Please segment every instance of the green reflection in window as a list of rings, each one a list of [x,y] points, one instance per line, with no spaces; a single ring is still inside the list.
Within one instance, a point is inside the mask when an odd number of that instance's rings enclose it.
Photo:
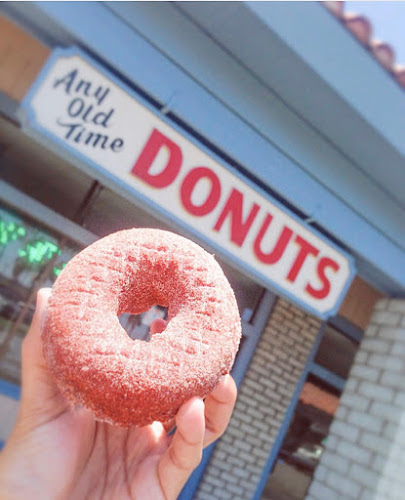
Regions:
[[[59,267],[55,266],[53,268],[53,273],[56,275],[54,276],[59,276],[59,275],[63,269],[66,265],[66,263],[62,263]]]
[[[57,244],[45,238],[38,238],[26,242],[24,246],[17,251],[18,257],[30,267],[33,268],[37,268],[49,261],[56,255],[61,255],[61,250]],[[21,223],[13,221],[5,220],[0,217],[0,247],[5,247],[14,241],[25,238],[27,235],[27,228]],[[61,264],[53,266],[53,272],[55,276],[58,276],[67,263],[61,263]]]
[[[8,222],[0,219],[0,245],[6,246],[9,243],[18,239],[19,238],[23,238],[27,233],[25,228],[21,225],[11,221]]]
[[[49,241],[45,240],[38,239],[27,243],[24,248],[18,250],[18,256],[22,258],[32,265],[39,265],[52,258],[56,254],[60,255],[61,251],[57,245]]]

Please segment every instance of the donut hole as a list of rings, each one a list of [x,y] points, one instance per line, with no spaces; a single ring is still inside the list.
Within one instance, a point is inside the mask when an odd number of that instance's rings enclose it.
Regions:
[[[156,325],[158,331],[162,331],[163,325],[162,320],[166,321],[168,308],[158,305],[153,305],[150,309],[140,314],[122,313],[118,318],[121,325],[131,339],[136,340],[141,340],[149,343],[151,337],[150,330],[150,326],[155,320],[157,321]]]

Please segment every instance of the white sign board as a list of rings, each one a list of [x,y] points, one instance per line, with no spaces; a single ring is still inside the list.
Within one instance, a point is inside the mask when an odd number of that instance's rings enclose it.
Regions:
[[[353,276],[353,267],[350,258],[314,231],[305,226],[299,219],[248,181],[199,147],[191,140],[135,98],[135,94],[77,51],[56,51],[48,62],[23,104],[28,116],[29,125],[75,153],[97,170],[103,169],[122,181],[133,190],[134,197],[153,204],[179,221],[198,236],[238,263],[260,281],[300,304],[318,316],[325,317],[335,312]]]

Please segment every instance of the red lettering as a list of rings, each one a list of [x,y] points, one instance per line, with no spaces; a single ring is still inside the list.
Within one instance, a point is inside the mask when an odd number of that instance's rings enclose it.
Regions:
[[[272,251],[268,253],[264,253],[261,249],[261,243],[264,236],[274,216],[267,214],[259,232],[258,233],[254,243],[254,251],[258,259],[262,262],[266,264],[273,264],[279,261],[283,254],[287,245],[289,242],[293,233],[291,229],[285,226],[280,234],[279,238]]]
[[[301,247],[296,258],[287,276],[287,280],[293,283],[297,277],[308,255],[312,255],[315,257],[319,254],[319,250],[308,242],[303,238],[301,236],[297,235],[294,241],[296,243]]]
[[[182,153],[180,147],[175,143],[156,129],[154,129],[138,158],[131,171],[132,174],[155,188],[163,188],[169,186],[174,180],[178,174],[182,163]],[[169,152],[169,158],[163,171],[155,175],[150,174],[149,171],[161,148],[165,147]]]
[[[319,289],[315,289],[308,283],[306,287],[306,291],[312,296],[317,299],[322,299],[326,297],[330,291],[331,285],[329,280],[325,274],[325,270],[330,267],[334,272],[338,271],[340,267],[338,263],[332,259],[327,257],[321,258],[318,263],[317,270],[318,276],[323,286]]]
[[[209,213],[214,209],[218,202],[221,194],[221,187],[220,182],[217,176],[213,171],[206,167],[196,167],[189,172],[184,179],[180,191],[180,195],[183,205],[188,212],[196,216],[203,216]],[[207,178],[211,183],[211,189],[205,201],[200,205],[195,205],[191,199],[193,191],[197,183],[203,178]]]
[[[231,217],[231,241],[240,247],[243,243],[252,224],[260,208],[258,204],[254,203],[245,222],[243,222],[243,194],[235,188],[233,188],[229,197],[214,227],[214,230],[219,231],[228,215]]]

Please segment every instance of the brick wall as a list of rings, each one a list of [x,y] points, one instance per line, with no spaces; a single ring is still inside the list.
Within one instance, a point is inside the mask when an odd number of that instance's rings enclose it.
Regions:
[[[331,427],[325,451],[318,466],[306,500],[342,499],[377,500],[385,499],[403,500],[405,488],[405,391],[405,300],[384,299],[377,302],[363,341],[357,354],[336,415]]]
[[[246,500],[252,497],[256,489],[263,469],[284,418],[286,412],[311,350],[320,327],[320,320],[306,314],[283,299],[279,299],[276,303],[268,323],[262,335],[240,389],[235,409],[228,430],[217,445],[194,498],[198,500]]]

